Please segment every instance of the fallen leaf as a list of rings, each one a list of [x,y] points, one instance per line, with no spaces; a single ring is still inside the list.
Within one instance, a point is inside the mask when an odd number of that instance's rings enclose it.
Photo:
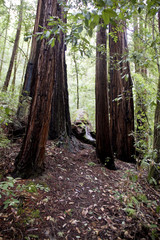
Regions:
[[[107,229],[109,227],[106,225],[102,226],[101,225],[101,229]]]
[[[117,231],[117,228],[112,225],[110,225],[110,227],[113,231]]]
[[[104,207],[101,207],[101,211],[104,211]]]
[[[71,224],[75,225],[80,221],[78,221],[74,219],[73,218],[70,222]]]
[[[81,232],[77,226],[76,229],[79,234],[81,233]]]
[[[85,218],[88,212],[88,209],[86,208],[87,209],[83,209],[82,214]]]
[[[93,222],[91,223],[93,227],[96,227],[97,223],[96,225],[96,222]]]

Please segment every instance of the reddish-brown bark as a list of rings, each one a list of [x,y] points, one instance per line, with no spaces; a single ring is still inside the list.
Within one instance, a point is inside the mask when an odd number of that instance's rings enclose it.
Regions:
[[[31,97],[31,83],[32,75],[35,59],[36,54],[37,38],[36,33],[41,31],[41,29],[39,25],[40,15],[40,13],[42,5],[42,0],[39,0],[38,2],[36,16],[34,28],[32,40],[30,55],[26,70],[25,78],[23,86],[22,94],[25,96],[26,95],[30,95]]]
[[[132,89],[132,79],[131,79],[129,63],[126,59],[127,52],[128,52],[126,32],[126,28],[124,26],[122,31],[124,32],[120,31],[116,33],[118,41],[116,43],[110,35],[109,47],[110,45],[110,103],[111,101],[110,111],[111,133],[113,150],[117,157],[118,158],[124,161],[133,162],[134,160],[133,154],[135,154],[134,143],[134,139],[131,135],[134,130],[134,111]],[[110,32],[115,31],[114,27],[110,25]]]
[[[101,162],[106,165],[106,167],[113,169],[115,168],[114,163],[112,152],[110,137],[109,122],[109,116],[108,97],[107,70],[106,55],[105,50],[106,52],[106,29],[102,27],[101,27],[99,31],[97,33],[97,41],[96,62],[96,149],[97,157],[100,158]],[[103,46],[103,52],[101,52],[99,48],[102,44]]]
[[[24,107],[22,103],[24,99],[24,97],[29,96],[31,96],[31,92],[32,76],[35,59],[36,53],[37,39],[36,32],[40,32],[41,30],[40,26],[39,28],[40,13],[42,4],[42,0],[39,0],[37,5],[37,9],[35,22],[33,34],[32,38],[32,42],[31,47],[30,54],[26,69],[24,82],[23,85],[21,94],[19,100],[19,104],[17,112],[17,117],[19,118],[23,117],[21,116],[21,112],[25,112],[23,110]],[[23,82],[23,79],[22,80]]]
[[[25,178],[35,175],[40,174],[44,169],[45,147],[46,142],[48,137],[48,133],[51,110],[51,103],[52,99],[53,87],[55,76],[55,48],[53,48],[48,44],[44,38],[43,40],[38,42],[36,48],[36,54],[32,77],[32,81],[34,88],[31,106],[27,129],[25,137],[19,154],[16,159],[15,164],[15,168],[13,176],[19,176]],[[39,25],[43,26],[47,26],[47,19],[51,16],[56,16],[57,12],[57,0],[42,0],[42,2],[39,21]]]
[[[61,41],[56,41],[56,47],[55,45],[56,50],[55,63],[55,81],[53,91],[52,105],[51,118],[49,132],[49,139],[54,139],[58,138],[62,140],[71,134],[71,126],[69,108],[68,92],[67,79],[67,73],[65,57],[64,33],[61,32],[59,36],[60,40]],[[65,21],[63,7],[58,4],[57,7],[57,16],[63,20],[64,21]]]

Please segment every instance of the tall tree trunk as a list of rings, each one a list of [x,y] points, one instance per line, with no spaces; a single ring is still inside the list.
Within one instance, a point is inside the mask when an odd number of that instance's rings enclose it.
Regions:
[[[114,160],[112,152],[110,137],[109,118],[108,92],[107,73],[106,52],[104,52],[104,50],[106,51],[106,29],[102,27],[101,27],[99,31],[97,33],[97,39],[96,46],[97,44],[96,57],[96,90],[95,88],[96,94],[96,150],[97,156],[103,164],[107,167],[111,169],[115,169]],[[101,46],[103,46],[103,48],[103,52],[99,51]]]
[[[77,109],[79,109],[79,81],[78,68],[76,57],[76,55],[74,51],[73,52],[73,59],[75,67],[76,77],[77,91]]]
[[[36,52],[37,40],[35,35],[33,35],[37,33],[35,32],[40,32],[41,30],[41,28],[39,26],[40,17],[40,13],[43,2],[44,1],[40,0],[38,2],[36,16],[34,28],[32,39],[31,49],[30,54],[29,60],[27,66],[23,88],[22,95],[26,96],[27,95],[31,96],[32,95],[31,88],[32,83],[31,83],[33,68],[34,68]]]
[[[33,70],[32,79],[33,95],[32,100],[27,129],[20,152],[17,157],[15,163],[15,169],[12,176],[18,176],[23,178],[27,178],[31,176],[40,174],[44,169],[45,147],[46,142],[48,137],[48,133],[51,111],[51,104],[52,100],[53,86],[55,78],[55,61],[56,53],[55,55],[56,48],[52,48],[47,42],[45,38],[41,41],[37,41],[36,51],[35,62]],[[51,16],[57,16],[57,0],[42,0],[40,11],[40,16],[38,25],[43,26],[47,26],[47,19]]]
[[[23,9],[23,4],[24,0],[21,0],[20,8],[19,13],[19,17],[17,30],[14,44],[12,52],[12,56],[11,57],[9,66],[5,81],[3,87],[3,91],[7,91],[8,86],[10,81],[12,71],[15,57],[16,56],[19,43],[20,36],[22,23]]]
[[[15,86],[16,77],[17,71],[17,66],[18,68],[17,61],[17,55],[15,56],[14,65],[14,70],[12,82],[11,87],[13,95],[14,94]]]
[[[51,114],[51,118],[49,132],[49,139],[53,140],[58,138],[62,140],[64,139],[71,134],[71,126],[70,119],[69,106],[68,95],[67,76],[67,72],[65,58],[65,50],[64,37],[64,33],[61,32],[59,38],[60,36],[60,41],[56,41],[56,59],[55,66],[56,64],[55,71],[55,81],[53,90],[52,107]],[[58,4],[57,6],[58,10],[57,15],[58,13],[58,17],[65,21],[64,16],[64,11],[62,7]]]
[[[21,88],[22,88],[25,74],[27,66],[29,52],[30,44],[30,40],[28,40],[27,48],[25,60],[23,68],[23,71],[21,79]]]
[[[19,64],[21,56],[21,52],[20,51],[18,55],[18,51],[15,57],[14,64],[14,70],[13,77],[12,81],[11,88],[13,95],[14,95],[16,80],[16,77]],[[22,50],[23,48],[23,43],[22,45]]]
[[[32,40],[30,55],[28,63],[26,69],[25,77],[23,86],[21,94],[19,100],[19,104],[17,112],[17,116],[20,120],[22,113],[23,115],[24,109],[24,105],[22,104],[23,100],[27,100],[24,98],[32,95],[31,90],[32,81],[31,83],[32,77],[32,75],[35,61],[36,51],[37,43],[36,36],[33,35]],[[33,34],[36,34],[36,32],[40,32],[41,30],[40,26],[39,28],[40,13],[42,5],[42,0],[39,0],[37,5],[37,9],[35,22]]]
[[[12,3],[10,1],[10,8],[9,6],[7,21],[5,29],[4,43],[3,46],[1,58],[0,71],[0,79],[1,81],[1,77],[3,65],[5,53],[7,39],[8,31],[10,20],[10,15]]]
[[[123,30],[116,33],[117,41],[116,43],[110,35],[109,43],[110,51],[110,94],[111,102],[110,111],[111,133],[113,150],[117,157],[122,160],[128,162],[135,162],[133,155],[135,154],[134,143],[134,139],[131,135],[134,130],[134,108],[133,104],[132,83],[132,79],[131,79],[129,63],[126,59],[126,55],[128,51],[126,31],[126,27],[124,25]],[[115,28],[111,24],[109,28],[110,33],[115,32]]]

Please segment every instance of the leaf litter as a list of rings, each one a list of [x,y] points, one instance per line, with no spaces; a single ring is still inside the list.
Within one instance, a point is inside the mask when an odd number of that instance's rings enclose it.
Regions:
[[[46,158],[45,163],[46,169],[43,175],[34,180],[35,184],[41,184],[50,188],[49,193],[39,189],[35,193],[26,191],[19,193],[23,196],[21,206],[13,207],[3,208],[3,198],[0,199],[0,240],[10,240],[14,239],[19,240],[23,239],[56,240],[60,239],[73,240],[79,239],[86,240],[115,240],[128,239],[145,240],[160,239],[160,218],[158,209],[160,197],[160,191],[149,186],[145,179],[146,179],[145,173],[140,176],[135,184],[130,181],[130,172],[136,175],[138,175],[135,165],[115,160],[118,167],[118,171],[111,171],[102,166],[97,159],[94,147],[84,144],[80,150],[73,153],[63,148],[58,148],[50,141],[48,141],[46,151]],[[19,151],[20,142],[13,145],[11,150],[7,150],[0,161],[0,173],[4,175],[0,181],[4,181],[13,167],[14,160]],[[33,181],[32,178],[27,180],[19,180],[19,184],[27,184]]]

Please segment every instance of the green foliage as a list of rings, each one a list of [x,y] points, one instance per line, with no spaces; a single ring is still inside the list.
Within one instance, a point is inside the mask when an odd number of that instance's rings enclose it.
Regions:
[[[95,53],[94,48],[90,57],[84,56],[82,57],[80,53],[75,51],[75,55],[78,67],[79,85],[79,97],[80,101],[79,104],[79,108],[84,110],[89,116],[90,117],[87,117],[91,123],[94,129],[95,127],[95,65],[94,67],[95,61]],[[66,61],[68,66],[68,83],[70,107],[71,118],[73,122],[75,118],[75,113],[77,109],[77,105],[76,102],[77,98],[77,94],[75,90],[77,86],[76,77],[75,65],[74,64],[72,52],[72,47],[73,46],[69,45],[67,51],[67,57]]]
[[[97,165],[93,162],[90,162],[89,161],[88,166],[93,167]]]
[[[38,209],[35,210],[31,212],[31,217],[34,218],[39,218],[40,216],[40,210]]]
[[[10,142],[6,136],[5,132],[5,128],[8,124],[8,123],[12,122],[12,120],[15,114],[16,114],[17,108],[18,94],[13,95],[13,93],[9,91],[7,92],[2,92],[1,90],[0,95],[0,147],[8,147],[9,143]]]
[[[3,202],[4,206],[4,209],[8,208],[10,206],[18,208],[20,205],[20,197],[22,192],[37,193],[38,193],[38,189],[39,190],[47,192],[49,191],[49,188],[40,184],[36,184],[33,182],[29,182],[27,185],[19,183],[19,180],[21,179],[15,179],[11,177],[7,177],[7,180],[2,182],[0,182],[0,187],[1,191],[0,198],[2,198],[2,195],[4,199],[7,199]],[[34,211],[36,212],[32,212],[32,214],[38,216],[39,214],[39,210]]]
[[[30,234],[23,239],[28,240],[30,240],[33,239],[31,240],[35,239],[39,239],[39,237],[38,236],[33,234]]]
[[[11,177],[7,177],[7,181],[3,182],[0,183],[0,188],[2,191],[0,197],[1,199],[3,194],[4,195],[7,196],[7,200],[4,201],[4,209],[9,208],[7,207],[12,206],[14,207],[18,205],[19,201],[16,197],[16,193],[13,190],[13,188],[18,179],[14,179]]]
[[[39,189],[40,190],[45,191],[45,192],[49,192],[49,188],[46,186],[44,186],[40,184],[36,184],[33,182],[29,182],[29,183],[25,185],[25,191],[32,193],[37,193]]]
[[[122,192],[124,193],[122,194],[120,193],[115,191],[115,195],[118,200],[125,206],[124,209],[125,212],[131,217],[136,218],[134,217],[142,219],[141,218],[141,207],[146,206],[153,211],[153,209],[157,212],[159,211],[160,207],[157,203],[156,201],[149,200],[147,196],[143,193],[143,189],[141,185],[139,183],[139,176],[131,171],[129,170],[128,172],[127,170],[124,176],[124,188],[127,190]]]

